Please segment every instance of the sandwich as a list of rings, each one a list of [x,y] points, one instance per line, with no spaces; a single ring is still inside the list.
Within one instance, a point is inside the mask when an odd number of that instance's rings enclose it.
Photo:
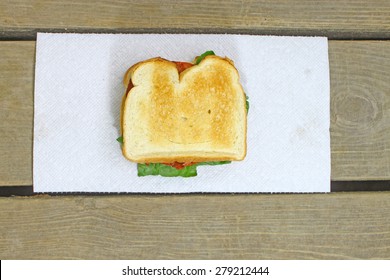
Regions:
[[[125,158],[138,164],[138,176],[157,175],[169,177],[177,176],[190,177],[197,175],[197,166],[226,164],[232,161],[242,161],[246,155],[247,113],[249,104],[239,79],[239,73],[230,59],[215,55],[211,50],[194,59],[192,63],[171,61],[158,57],[139,62],[129,68],[124,77],[125,93],[122,98],[121,115],[120,119],[122,136],[117,139],[122,145],[122,152]]]

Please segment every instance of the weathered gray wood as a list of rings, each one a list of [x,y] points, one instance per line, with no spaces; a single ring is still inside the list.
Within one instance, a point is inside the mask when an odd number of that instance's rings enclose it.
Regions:
[[[390,193],[354,193],[291,195],[191,195],[157,196],[89,196],[14,198],[0,198],[0,259],[7,259],[390,259]]]
[[[66,31],[77,32],[151,32],[230,33],[265,34],[286,35],[323,35],[333,38],[390,38],[390,2],[386,0],[324,1],[301,1],[297,0],[269,1],[254,1],[250,0],[236,1],[229,1],[213,0],[200,2],[196,1],[180,1],[176,0],[164,1],[90,1],[84,0],[70,1],[56,1],[42,0],[36,1],[21,0],[17,1],[0,1],[0,38],[34,38],[37,31],[62,32]]]
[[[0,186],[25,185],[32,185],[32,156],[33,122],[33,99],[35,42],[0,42]]]
[[[330,44],[329,52],[331,73],[331,135],[332,163],[332,178],[336,180],[388,180],[390,176],[390,82],[389,78],[390,68],[390,41],[335,41]]]

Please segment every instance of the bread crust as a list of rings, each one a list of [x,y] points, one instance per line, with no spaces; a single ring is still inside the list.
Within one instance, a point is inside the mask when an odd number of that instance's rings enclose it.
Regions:
[[[140,163],[162,163],[185,162],[225,161],[230,160],[239,161],[245,158],[247,151],[246,137],[247,137],[245,94],[239,81],[239,74],[233,63],[230,59],[212,55],[204,58],[200,63],[189,68],[178,74],[175,63],[160,57],[153,58],[139,62],[130,67],[125,73],[123,82],[126,89],[131,80],[134,86],[129,92],[125,92],[122,98],[121,113],[121,126],[122,136],[125,132],[124,142],[122,149],[124,155],[128,160]],[[232,149],[238,149],[235,147],[227,147],[232,144],[229,142],[226,149],[219,147],[202,150],[196,149],[196,141],[187,143],[175,142],[174,139],[168,139],[173,143],[165,151],[163,147],[168,147],[165,140],[161,152],[145,151],[132,153],[127,145],[129,140],[128,136],[125,131],[127,123],[123,120],[129,117],[129,107],[133,104],[129,97],[133,94],[145,94],[139,93],[140,89],[136,89],[139,85],[138,77],[134,79],[134,75],[139,73],[141,68],[150,67],[154,69],[155,65],[160,65],[157,67],[166,67],[168,72],[172,72],[172,75],[177,75],[178,81],[173,81],[172,84],[175,85],[175,89],[180,88],[181,84],[187,85],[196,83],[191,79],[198,76],[203,77],[202,71],[197,71],[197,66],[205,72],[204,67],[217,65],[221,62],[224,63],[228,62],[229,65],[223,65],[221,72],[226,71],[225,76],[230,77],[230,75],[234,76],[227,86],[229,93],[235,96],[227,96],[226,99],[232,98],[241,104],[237,108],[232,104],[221,98],[214,102],[220,102],[219,107],[226,105],[228,113],[223,114],[223,111],[219,111],[223,117],[222,122],[218,122],[214,119],[211,123],[218,123],[220,126],[214,129],[211,139],[216,142],[223,142],[225,138],[229,138],[231,143],[231,138],[228,134],[230,130],[244,140],[240,142],[239,152]],[[239,122],[239,132],[223,123],[223,120],[227,118],[232,122]],[[213,83],[223,89],[217,90],[219,95],[223,95],[223,91],[226,83],[220,82]],[[184,131],[189,135],[188,138],[194,139],[198,136],[186,127]],[[229,117],[229,112],[235,114],[236,111],[239,111],[240,121]],[[180,106],[189,111],[191,107],[186,105],[185,99]],[[188,147],[188,154],[176,147]],[[165,112],[157,109],[161,107],[156,106],[156,110],[160,112],[162,120]],[[190,95],[190,90],[184,89],[181,93]],[[219,136],[217,132],[221,128],[229,127],[223,130]],[[203,85],[199,88],[203,90],[208,87]],[[157,104],[165,107],[164,102]],[[170,99],[165,95],[160,98]],[[179,135],[177,139],[184,140]],[[156,128],[148,127],[151,131]],[[197,83],[204,83],[204,79]],[[207,133],[198,133],[204,136]],[[202,108],[206,107],[200,102]],[[176,74],[174,74],[173,68],[175,68]],[[230,82],[234,83],[234,86],[230,85]],[[172,102],[167,104],[171,107]],[[209,99],[214,99],[208,95]],[[175,95],[173,100],[178,97]],[[172,123],[176,123],[174,119]],[[180,129],[180,124],[177,129]],[[214,74],[217,78],[219,76]],[[144,121],[143,118],[140,122]],[[146,137],[144,140],[147,141]]]

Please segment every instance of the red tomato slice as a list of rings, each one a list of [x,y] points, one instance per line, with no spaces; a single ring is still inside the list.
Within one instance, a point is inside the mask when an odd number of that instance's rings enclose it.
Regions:
[[[179,73],[180,73],[189,68],[193,66],[193,64],[192,63],[184,62],[173,62],[175,63]]]
[[[190,166],[196,164],[196,162],[176,162],[172,163],[162,163],[165,165],[171,166],[179,170],[185,168],[186,166]]]
[[[132,83],[131,79],[130,79],[126,92],[127,95],[129,92],[134,86]]]

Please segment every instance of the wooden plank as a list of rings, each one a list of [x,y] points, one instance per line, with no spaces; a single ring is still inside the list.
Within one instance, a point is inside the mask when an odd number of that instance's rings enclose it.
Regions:
[[[291,195],[182,195],[160,196],[101,196],[6,198],[0,198],[0,259],[7,259],[390,259],[390,192],[354,193]]]
[[[294,0],[270,1],[254,1],[250,0],[232,1],[210,0],[206,2],[173,0],[167,1],[95,1],[79,0],[70,2],[42,0],[34,1],[21,0],[17,1],[0,1],[0,37],[7,38],[34,38],[37,30],[43,31],[100,32],[178,32],[236,33],[290,35],[323,35],[333,38],[390,38],[390,2],[386,0],[376,0],[370,1],[360,0],[340,1],[336,0],[315,2]]]
[[[390,159],[390,103],[388,75],[390,71],[390,41],[330,41],[329,46],[331,81],[331,139],[332,161],[332,180],[390,180],[390,175],[389,163]],[[32,141],[33,109],[33,90],[34,42],[0,42],[0,49],[0,90],[1,105],[0,116],[0,186],[32,185]]]
[[[331,73],[331,122],[332,178],[336,180],[385,180],[390,178],[390,85],[389,79],[390,67],[390,41],[383,42],[377,41],[341,42],[335,41],[330,44],[329,54]]]
[[[32,160],[33,114],[33,85],[35,46],[35,42],[1,42],[0,45],[0,143],[0,186],[15,185],[32,185]]]

